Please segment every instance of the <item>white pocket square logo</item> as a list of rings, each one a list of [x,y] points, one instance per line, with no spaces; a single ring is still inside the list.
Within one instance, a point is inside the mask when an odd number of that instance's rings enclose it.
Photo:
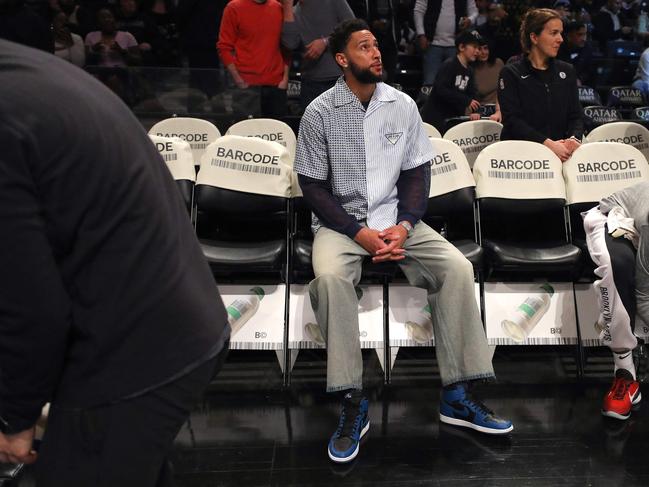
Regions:
[[[392,145],[395,145],[397,141],[401,138],[402,134],[402,132],[398,132],[400,133],[391,133],[385,134],[385,136]]]

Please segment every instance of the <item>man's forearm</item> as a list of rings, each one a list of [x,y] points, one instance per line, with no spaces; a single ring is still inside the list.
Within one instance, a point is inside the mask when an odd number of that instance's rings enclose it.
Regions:
[[[234,81],[238,86],[245,84],[245,82],[241,76],[240,75],[234,63],[232,63],[228,65],[227,64],[226,68]]]
[[[430,164],[426,163],[422,165],[406,171],[402,171],[397,181],[398,205],[398,209],[397,222],[403,221],[407,221],[413,226],[425,215],[428,205],[428,199],[430,188]]]
[[[298,175],[298,179],[306,202],[324,226],[340,233],[344,234],[353,239],[362,227],[358,222],[355,217],[347,213],[340,203],[331,192],[327,181],[310,178],[302,175]]]

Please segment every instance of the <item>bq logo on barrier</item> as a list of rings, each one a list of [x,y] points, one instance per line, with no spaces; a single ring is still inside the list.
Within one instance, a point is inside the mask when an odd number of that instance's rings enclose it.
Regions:
[[[485,134],[455,139],[452,141],[461,148],[465,154],[482,151],[485,147],[500,140],[500,133],[494,133],[490,134]]]
[[[549,160],[516,160],[490,159],[490,170],[487,171],[488,177],[500,179],[529,180],[554,179],[554,171],[550,170],[550,164]]]
[[[629,159],[630,160],[609,161],[578,163],[577,166],[579,173],[575,179],[579,182],[599,182],[635,179],[641,177],[641,171],[637,169],[635,159]]]
[[[208,144],[208,133],[157,133],[156,135],[164,137],[177,137],[189,143],[192,149],[205,149]]]
[[[451,172],[457,170],[457,165],[451,162],[450,156],[448,152],[445,152],[440,154],[435,155],[431,161],[431,176],[434,176]]]
[[[604,123],[616,121],[620,120],[619,114],[617,110],[612,108],[606,108],[602,107],[594,108],[587,107],[584,111],[584,115],[588,117],[593,121],[597,123]]]

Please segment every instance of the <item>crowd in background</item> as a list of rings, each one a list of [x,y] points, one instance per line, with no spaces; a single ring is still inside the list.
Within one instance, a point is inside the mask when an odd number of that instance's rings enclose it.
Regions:
[[[281,55],[285,66],[278,82],[272,81],[273,88],[286,90],[289,73],[300,73],[302,85],[302,108],[333,83],[341,73],[327,52],[327,33],[338,22],[352,16],[365,19],[379,42],[387,82],[399,83],[400,58],[421,56],[421,84],[433,85],[438,70],[444,60],[455,55],[454,39],[461,30],[476,30],[484,41],[482,50],[473,64],[480,102],[494,103],[498,70],[506,63],[520,55],[519,27],[522,16],[531,7],[548,7],[558,11],[564,22],[564,41],[558,58],[574,64],[581,84],[590,85],[592,75],[592,56],[606,56],[610,41],[627,40],[649,45],[649,1],[592,0],[295,0],[0,0],[0,37],[48,51],[81,67],[107,68],[98,77],[116,91],[123,91],[124,79],[119,70],[131,66],[158,67],[187,67],[197,69],[225,69],[230,87],[244,89],[256,85],[251,73],[231,69],[244,55],[241,49],[248,49],[258,70],[275,52]],[[273,16],[248,20],[259,27],[254,45],[237,44],[236,36],[247,20],[239,14],[251,6],[272,10]],[[209,97],[221,89],[216,78],[208,73],[191,74],[191,86],[199,89]],[[281,116],[286,113],[280,108],[270,106],[269,115]],[[455,16],[444,8],[451,3],[455,9]],[[313,32],[314,22],[321,31]]]

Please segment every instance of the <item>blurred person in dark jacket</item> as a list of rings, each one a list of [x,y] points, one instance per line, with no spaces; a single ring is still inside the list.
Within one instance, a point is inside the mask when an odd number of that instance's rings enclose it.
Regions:
[[[0,463],[35,463],[38,487],[106,486],[145,487],[168,485],[172,480],[167,457],[178,432],[224,357],[230,331],[222,301],[187,215],[185,205],[166,166],[138,120],[120,100],[89,75],[57,57],[5,41],[0,41],[0,119],[0,257]],[[38,454],[33,448],[34,426],[46,402],[51,404],[47,426]],[[70,106],[84,107],[71,114]]]

